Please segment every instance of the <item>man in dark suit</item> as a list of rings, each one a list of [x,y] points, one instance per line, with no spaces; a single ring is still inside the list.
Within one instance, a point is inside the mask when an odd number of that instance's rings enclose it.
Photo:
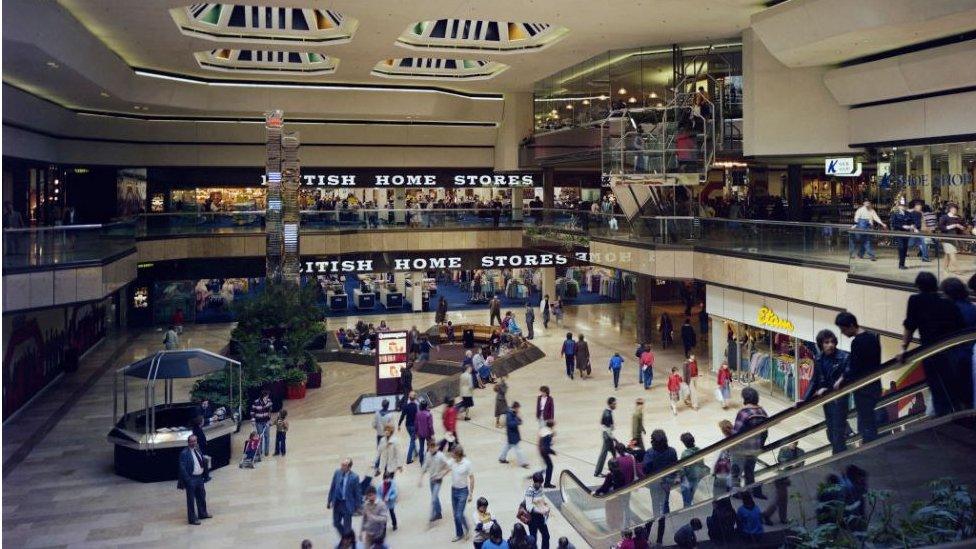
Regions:
[[[206,502],[205,482],[210,480],[208,465],[198,447],[198,441],[196,435],[191,435],[188,439],[188,446],[180,453],[178,473],[180,482],[186,493],[188,523],[192,525],[200,525],[199,519],[208,519],[212,516],[207,513]],[[196,512],[194,507],[196,503]]]
[[[352,517],[355,511],[361,507],[362,497],[359,478],[351,469],[353,461],[349,458],[345,458],[341,463],[339,468],[334,472],[328,496],[327,508],[333,509],[333,524],[338,532],[340,537],[352,530]]]

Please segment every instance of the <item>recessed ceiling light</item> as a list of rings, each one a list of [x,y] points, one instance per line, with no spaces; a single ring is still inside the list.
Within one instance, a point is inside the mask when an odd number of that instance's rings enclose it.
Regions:
[[[49,61],[45,64],[49,67],[55,69],[59,68],[60,66],[59,64],[53,61]]]
[[[656,98],[658,97],[656,93],[652,91],[649,96],[651,98]]]
[[[600,100],[607,100],[608,98],[609,97],[603,94],[602,94],[597,98]]]
[[[624,88],[620,88],[618,91],[618,94],[623,95],[625,95],[627,92],[628,91]]]
[[[661,107],[663,107],[663,103],[661,102],[659,102],[655,105],[660,108]]]

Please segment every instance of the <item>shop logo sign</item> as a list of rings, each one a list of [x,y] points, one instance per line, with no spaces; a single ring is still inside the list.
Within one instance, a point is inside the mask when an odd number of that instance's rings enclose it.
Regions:
[[[759,309],[757,316],[758,325],[789,332],[792,332],[795,328],[793,323],[785,319],[781,318],[772,310],[768,307],[764,306]]]
[[[825,174],[841,177],[855,177],[860,175],[862,171],[862,164],[859,162],[856,163],[853,157],[840,157],[836,158],[825,158]]]

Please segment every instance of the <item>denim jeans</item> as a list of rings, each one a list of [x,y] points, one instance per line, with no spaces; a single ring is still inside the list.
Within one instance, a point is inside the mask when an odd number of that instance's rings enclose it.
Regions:
[[[862,257],[866,254],[870,259],[875,257],[872,247],[870,235],[858,233],[858,234],[851,233],[849,240],[849,256],[855,256]],[[857,221],[856,228],[862,230],[867,230],[871,228],[871,223],[867,220],[862,219]]]
[[[848,425],[847,421],[848,405],[848,396],[823,405],[827,436],[831,444],[833,454],[844,452],[847,448],[846,442]]]
[[[451,490],[452,508],[456,537],[461,537],[470,529],[464,513],[469,491],[469,487],[457,488],[453,486]]]
[[[700,480],[690,480],[686,478],[681,482],[680,490],[684,507],[690,506],[694,501],[694,495]]]
[[[426,440],[422,437],[417,437],[418,445],[418,457],[421,465],[423,465],[425,457],[425,450]]]
[[[875,411],[875,406],[882,393],[882,389],[880,381],[876,381],[861,389],[853,393],[855,408],[857,412],[857,426],[858,432],[862,437],[863,442],[870,442],[878,437],[877,426],[877,417]]]
[[[277,455],[286,455],[286,432],[276,432],[275,443],[275,449],[274,453]]]
[[[620,373],[620,369],[612,369],[614,388],[617,388],[619,384]]]
[[[261,446],[264,456],[268,455],[270,450],[270,435],[269,422],[266,421],[260,422],[255,421],[255,429],[261,438]]]
[[[411,463],[413,460],[414,453],[416,449],[416,443],[417,439],[416,432],[416,425],[412,426],[408,425],[407,430],[409,438],[409,442],[406,461],[407,463]],[[419,456],[422,464],[423,447],[421,447]]]
[[[643,377],[642,381],[645,388],[649,388],[652,384],[653,377],[653,373],[652,366],[642,370],[642,377]]]
[[[442,511],[439,499],[439,493],[442,483],[442,479],[430,480],[431,502],[431,509],[430,520],[432,521],[442,518]]]
[[[911,237],[908,242],[909,248],[913,246],[918,246],[922,259],[927,261],[930,259],[927,245],[925,237]]]

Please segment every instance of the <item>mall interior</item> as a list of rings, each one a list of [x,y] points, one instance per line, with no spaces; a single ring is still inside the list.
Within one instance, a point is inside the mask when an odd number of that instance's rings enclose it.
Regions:
[[[976,369],[976,167],[976,0],[798,0],[462,1],[238,0],[235,4],[178,0],[3,0],[2,83],[3,319],[2,542],[12,547],[596,547],[976,547],[976,416],[972,408]]]

